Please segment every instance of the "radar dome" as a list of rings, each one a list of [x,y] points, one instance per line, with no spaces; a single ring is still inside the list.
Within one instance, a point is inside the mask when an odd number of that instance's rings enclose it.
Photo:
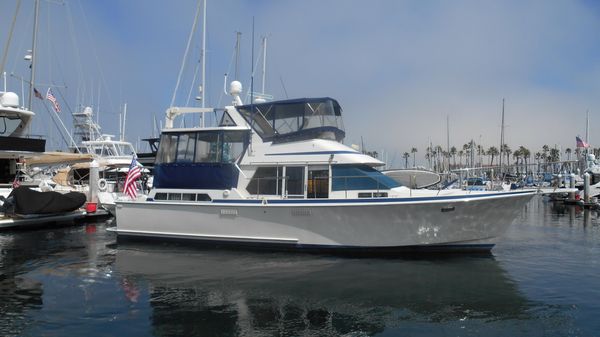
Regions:
[[[0,104],[3,106],[7,107],[18,108],[19,106],[19,98],[17,94],[13,92],[6,92],[0,96]]]
[[[237,81],[232,81],[230,84],[230,94],[233,96],[239,96],[242,92],[242,86],[241,82]]]

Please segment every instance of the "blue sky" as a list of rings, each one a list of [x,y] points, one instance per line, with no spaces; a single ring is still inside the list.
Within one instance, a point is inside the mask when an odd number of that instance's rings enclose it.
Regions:
[[[236,30],[243,32],[240,77],[246,91],[250,88],[252,16],[255,20],[255,56],[259,51],[260,36],[269,36],[266,90],[280,100],[286,98],[283,84],[290,97],[330,96],[338,99],[344,110],[348,144],[359,144],[362,136],[368,148],[387,151],[389,161],[396,154],[395,165],[401,165],[401,153],[417,147],[421,156],[430,138],[434,144],[446,145],[446,115],[450,116],[450,137],[452,145],[460,147],[472,138],[487,147],[499,144],[501,101],[506,98],[506,140],[513,149],[523,144],[534,151],[544,144],[573,148],[575,135],[585,133],[585,112],[590,110],[592,146],[600,147],[597,123],[600,117],[600,5],[593,1],[341,1],[208,1],[207,75],[207,106],[217,106],[230,102],[222,93],[224,72],[233,72],[231,65]],[[172,96],[197,2],[193,0],[163,1],[67,0],[65,5],[42,1],[40,16],[38,86],[45,90],[50,83],[65,85],[63,106],[100,105],[100,121],[106,133],[117,134],[119,106],[128,104],[127,138],[132,141],[152,135],[153,115],[162,120]],[[9,53],[8,73],[28,74],[23,57],[31,42],[32,0],[24,0]],[[176,105],[185,105],[200,49],[199,35],[194,41],[192,55],[187,65]],[[61,141],[39,101],[33,106],[38,114],[34,132],[51,136],[49,147],[60,147]],[[0,25],[0,48],[4,48],[11,20],[1,20]],[[7,18],[12,16],[16,1],[6,0],[3,11]],[[20,82],[11,77],[8,82],[12,90],[20,92]],[[66,110],[62,115],[66,125],[71,123]],[[257,74],[255,84],[259,89],[261,77]],[[72,19],[74,29],[68,29]]]

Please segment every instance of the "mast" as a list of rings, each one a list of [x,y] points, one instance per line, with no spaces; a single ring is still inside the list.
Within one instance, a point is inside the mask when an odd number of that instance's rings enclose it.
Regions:
[[[35,66],[36,48],[38,22],[39,12],[39,0],[35,0],[34,18],[33,35],[32,47],[31,56],[31,67],[29,89],[28,106],[28,110],[32,111],[32,98],[34,94]]]
[[[586,131],[585,140],[587,144],[590,144],[589,137],[589,110],[590,109],[586,110]]]
[[[262,41],[263,47],[263,56],[262,75],[262,94],[266,93],[265,92],[266,72],[266,62],[267,42],[267,37],[265,36]]]
[[[201,105],[203,109],[205,106],[205,83],[206,61],[206,14],[207,0],[203,0],[203,22],[202,53],[202,84],[201,101]],[[202,127],[205,127],[204,114],[202,116]]]
[[[123,114],[123,118],[121,134],[120,140],[124,142],[126,122],[127,108],[127,103],[124,103]]]
[[[446,127],[447,135],[447,163],[448,171],[451,171],[449,170],[450,166],[450,146],[449,127],[449,115],[447,115],[447,123]]]
[[[502,175],[502,161],[504,146],[504,129],[505,125],[504,124],[505,104],[505,100],[503,97],[502,102],[502,108],[501,127],[500,147],[499,161],[500,171],[500,175]]]
[[[20,10],[21,0],[18,0],[16,4],[15,12],[11,25],[9,34],[6,43],[1,63],[0,64],[0,73],[4,73],[4,82],[6,83],[6,76],[5,67],[8,51],[10,47],[11,42],[14,31],[14,29],[19,11]],[[4,86],[4,91],[6,91],[6,84]]]

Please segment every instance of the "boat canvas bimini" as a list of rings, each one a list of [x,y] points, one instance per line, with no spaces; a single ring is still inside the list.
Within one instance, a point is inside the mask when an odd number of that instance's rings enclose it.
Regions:
[[[536,191],[479,191],[411,189],[376,170],[385,163],[342,144],[345,135],[340,106],[336,100],[328,97],[287,100],[245,105],[240,104],[241,83],[233,81],[230,92],[234,97],[234,104],[223,109],[191,108],[171,108],[167,110],[166,127],[162,132],[155,167],[154,186],[147,198],[129,201],[117,201],[115,230],[120,237],[187,239],[220,244],[301,250],[374,252],[415,251],[488,251],[494,246],[493,240],[504,233]],[[219,114],[218,125],[211,127],[173,128],[173,119],[178,115],[192,112]]]

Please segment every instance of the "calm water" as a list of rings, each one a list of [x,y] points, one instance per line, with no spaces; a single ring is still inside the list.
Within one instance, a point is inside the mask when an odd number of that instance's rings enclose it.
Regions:
[[[467,257],[412,259],[359,259],[280,253],[255,253],[203,249],[171,244],[117,244],[114,234],[106,232],[104,223],[52,229],[0,233],[0,336],[17,336],[147,336],[398,336],[600,336],[600,221],[597,213],[571,207],[557,206],[536,197],[523,211],[522,215],[496,247],[492,257]]]

